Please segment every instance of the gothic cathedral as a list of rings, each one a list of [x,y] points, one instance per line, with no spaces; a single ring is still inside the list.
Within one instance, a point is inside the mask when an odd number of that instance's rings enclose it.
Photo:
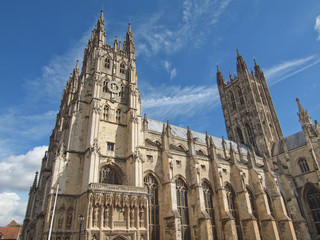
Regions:
[[[315,239],[320,233],[320,127],[316,120],[313,124],[310,117],[297,98],[299,119],[303,131],[284,138],[263,72],[255,61],[254,71],[249,72],[245,62],[239,52],[237,58],[237,76],[230,76],[230,81],[226,82],[221,71],[217,69],[217,81],[229,141],[201,133],[153,120],[141,115],[141,105],[136,68],[134,41],[130,23],[123,44],[115,39],[113,48],[107,44],[102,12],[85,50],[81,73],[77,63],[65,87],[55,127],[50,138],[48,150],[42,160],[41,171],[37,173],[29,194],[29,199],[21,236],[23,240],[38,240],[42,239],[67,240],[83,239],[90,240],[232,240],[240,239],[251,240],[274,240]]]

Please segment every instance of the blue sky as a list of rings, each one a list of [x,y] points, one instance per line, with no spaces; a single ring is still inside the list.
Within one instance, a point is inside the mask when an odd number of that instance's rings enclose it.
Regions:
[[[190,125],[191,129],[220,137],[226,135],[224,122],[216,84],[216,65],[218,64],[226,79],[230,73],[236,72],[236,49],[238,48],[247,63],[248,69],[252,68],[254,57],[265,73],[284,135],[288,136],[301,130],[296,113],[298,109],[294,98],[299,97],[303,106],[307,108],[313,120],[320,119],[320,105],[318,98],[320,87],[320,2],[316,0],[303,1],[291,0],[271,1],[253,0],[188,0],[130,1],[100,0],[86,1],[82,0],[30,1],[15,1],[1,0],[0,5],[0,29],[2,33],[0,40],[1,51],[0,60],[1,83],[0,94],[0,209],[8,209],[0,212],[0,226],[7,224],[14,218],[21,223],[24,216],[28,190],[33,180],[34,172],[38,169],[52,130],[59,107],[63,88],[77,59],[82,60],[83,52],[92,30],[103,7],[107,37],[107,44],[112,45],[116,35],[123,41],[129,20],[131,22],[136,49],[137,68],[142,101],[142,107],[147,116],[156,120],[165,121],[169,119],[172,124],[184,127]]]

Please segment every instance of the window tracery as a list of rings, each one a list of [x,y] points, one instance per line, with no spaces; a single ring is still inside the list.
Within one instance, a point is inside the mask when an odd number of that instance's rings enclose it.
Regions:
[[[202,186],[203,190],[205,206],[206,213],[207,212],[211,219],[212,231],[215,237],[216,240],[217,238],[216,228],[215,219],[215,214],[213,204],[213,200],[212,202],[213,196],[213,192],[210,186],[207,182],[203,182]]]
[[[103,114],[103,118],[104,120],[108,120],[109,118],[109,107],[106,105],[104,108]]]
[[[239,139],[240,143],[243,144],[244,144],[244,140],[242,132],[240,128],[238,126],[237,128],[237,132]]]
[[[190,234],[189,217],[188,207],[187,194],[187,189],[186,185],[182,179],[180,178],[179,177],[176,181],[176,187],[177,203],[178,211],[180,215],[181,219],[181,227],[182,239],[185,240],[190,240],[191,238]]]
[[[102,183],[112,184],[116,184],[120,185],[121,183],[121,179],[119,175],[112,167],[108,166],[106,166],[100,170],[100,178],[99,182]]]
[[[311,186],[308,190],[306,194],[306,198],[313,221],[314,226],[318,234],[320,235],[320,191],[313,186]]]
[[[105,68],[110,69],[110,64],[111,66],[110,62],[111,62],[109,57],[108,56],[105,60]]]
[[[307,159],[300,159],[298,162],[299,165],[302,173],[305,173],[310,171],[308,164],[306,160]]]
[[[232,91],[229,92],[231,104],[232,105],[232,109],[235,110],[236,109],[236,105],[234,95],[232,92]]]
[[[158,240],[160,239],[160,235],[159,214],[159,204],[158,197],[159,191],[157,180],[150,174],[145,177],[144,178],[144,185],[146,189],[147,187],[149,198],[149,228],[150,240]]]
[[[231,214],[235,219],[235,222],[237,231],[238,239],[242,239],[241,227],[240,226],[240,221],[237,209],[236,204],[235,194],[231,186],[230,185],[226,185],[225,189],[226,189],[227,198],[228,202],[229,210]]]
[[[121,111],[122,110],[118,109],[116,111],[116,122],[120,123],[121,115]]]
[[[120,63],[120,73],[124,74],[125,72],[125,64],[124,63]]]
[[[244,103],[244,101],[242,91],[240,87],[237,87],[238,96],[240,101],[240,104],[243,105]]]
[[[250,144],[254,147],[256,147],[255,139],[251,128],[247,122],[246,124],[246,128]]]

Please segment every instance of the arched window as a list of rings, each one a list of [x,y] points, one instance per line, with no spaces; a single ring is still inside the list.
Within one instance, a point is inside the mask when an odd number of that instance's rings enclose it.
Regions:
[[[254,217],[258,219],[256,209],[255,198],[252,192],[248,187],[247,190],[249,197],[250,204],[252,211],[252,215],[253,213]]]
[[[120,123],[121,115],[121,111],[122,110],[118,109],[116,111],[116,122]]]
[[[123,74],[125,73],[125,64],[124,63],[120,63],[120,73],[124,73]]]
[[[317,188],[312,185],[311,186],[307,191],[306,194],[306,200],[308,204],[309,208],[310,211],[313,219],[313,223],[318,235],[320,235],[320,192]]]
[[[103,114],[103,118],[104,120],[108,120],[109,118],[109,107],[106,105],[104,108]]]
[[[230,101],[232,106],[232,109],[235,110],[236,109],[236,105],[234,95],[231,90],[229,93],[230,97]]]
[[[121,184],[121,180],[120,176],[112,167],[108,166],[106,166],[100,170],[100,181],[98,182],[103,183],[112,184],[116,184],[120,185]]]
[[[269,193],[265,191],[266,197],[267,197],[268,205],[271,215],[274,216],[273,206],[271,198],[269,194],[267,194]]]
[[[247,122],[246,124],[246,128],[250,144],[254,147],[256,147],[256,145],[253,133],[251,128]]]
[[[244,144],[244,140],[242,132],[240,128],[238,126],[237,128],[237,132],[239,140],[241,144]]]
[[[103,92],[107,92],[108,91],[108,87],[107,84],[108,86],[108,81],[110,80],[106,79],[103,83]]]
[[[110,58],[109,57],[105,59],[105,68],[110,69]]]
[[[158,185],[156,179],[150,174],[145,177],[144,178],[144,184],[145,188],[147,188],[149,196],[149,232],[150,240],[159,240],[160,238],[159,214],[159,210],[158,191]]]
[[[240,87],[237,87],[238,96],[240,101],[240,103],[241,105],[245,103],[244,102],[242,91]]]
[[[177,203],[178,211],[180,215],[181,219],[181,227],[182,239],[185,240],[190,240],[191,238],[190,234],[189,217],[188,209],[187,192],[187,188],[183,180],[179,178],[179,179],[176,180],[176,187]]]
[[[207,182],[205,182],[202,184],[204,196],[205,208],[206,212],[207,212],[211,219],[212,229],[212,231],[215,237],[214,239],[217,239],[216,227],[215,220],[215,215],[214,211],[212,197],[213,199],[213,192],[210,186]]]
[[[300,159],[298,162],[299,165],[302,172],[303,173],[309,172],[310,170],[307,162],[306,159]]]
[[[226,185],[225,189],[226,189],[227,198],[228,202],[229,210],[232,215],[235,219],[235,222],[237,231],[238,239],[242,239],[241,227],[240,226],[240,221],[236,205],[235,196],[235,194],[231,186],[230,185]]]

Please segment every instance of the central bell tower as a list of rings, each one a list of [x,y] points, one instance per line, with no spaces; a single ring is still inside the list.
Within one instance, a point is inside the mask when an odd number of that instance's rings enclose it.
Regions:
[[[230,81],[226,82],[219,68],[217,70],[217,82],[223,111],[227,133],[230,140],[251,146],[254,148],[257,154],[262,155],[271,156],[271,150],[274,142],[276,142],[283,138],[283,134],[279,122],[263,72],[254,60],[254,72],[253,70],[249,73],[245,62],[243,58],[237,50],[237,76],[229,74]]]

